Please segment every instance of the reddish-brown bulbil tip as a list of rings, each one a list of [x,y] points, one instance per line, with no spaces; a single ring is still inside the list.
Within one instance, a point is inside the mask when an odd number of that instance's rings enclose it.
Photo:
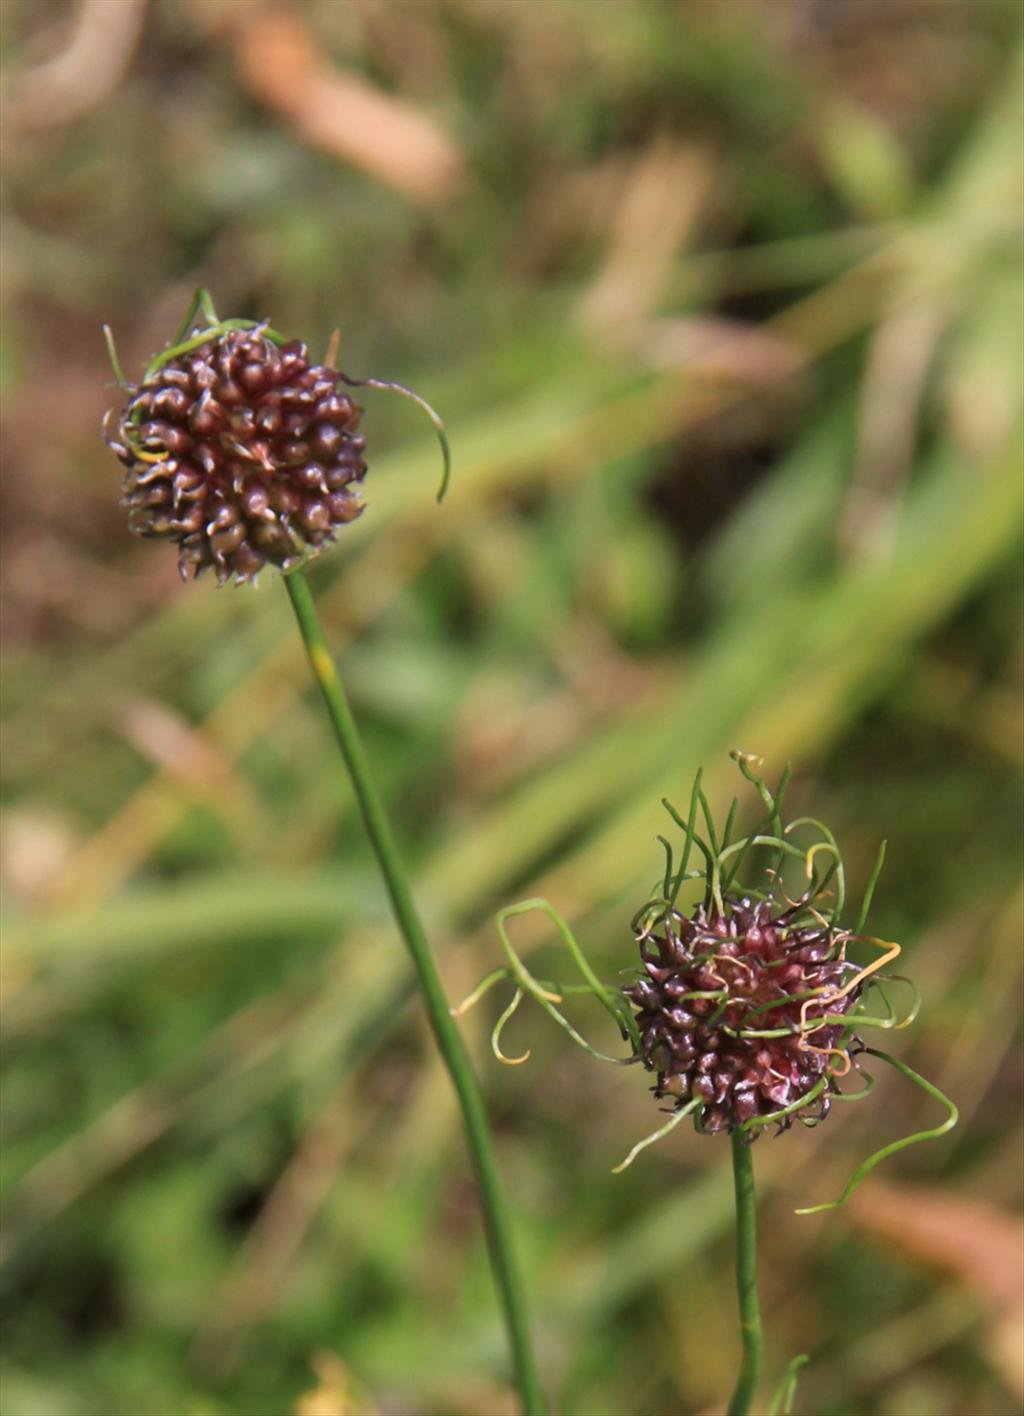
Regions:
[[[184,578],[213,566],[219,583],[251,580],[268,562],[287,572],[305,553],[331,541],[337,528],[355,519],[363,511],[364,438],[356,433],[362,409],[340,391],[340,374],[325,365],[310,365],[306,346],[298,341],[279,347],[258,328],[221,331],[199,346],[168,361],[132,393],[109,443],[125,466],[124,497],[131,529],[141,536],[167,538],[177,542],[179,568]]]
[[[843,1016],[855,1003],[860,989],[844,990],[852,967],[836,956],[837,933],[825,926],[791,928],[784,913],[774,916],[767,902],[726,901],[724,915],[710,918],[702,906],[688,919],[673,910],[639,940],[644,977],[624,993],[634,1004],[643,1060],[657,1075],[656,1097],[673,1097],[681,1105],[700,1098],[700,1129],[710,1133],[732,1130],[754,1118],[799,1105],[834,1065],[845,1025],[821,1022],[824,1017]],[[801,1115],[823,1118],[831,1107],[826,1086]],[[751,1032],[783,1034],[773,1037],[740,1035]]]

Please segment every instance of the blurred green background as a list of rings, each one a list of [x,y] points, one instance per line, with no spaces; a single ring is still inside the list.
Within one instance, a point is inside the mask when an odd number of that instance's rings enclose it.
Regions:
[[[131,540],[99,419],[116,398],[99,331],[110,320],[129,377],[172,333],[195,285],[209,285],[222,313],[266,317],[320,351],[339,325],[342,368],[410,382],[445,413],[457,463],[449,502],[436,508],[437,448],[415,408],[368,394],[369,511],[315,567],[314,586],[387,792],[453,1001],[498,961],[493,910],[541,892],[569,918],[607,979],[634,962],[628,920],[660,867],[661,795],[683,799],[700,763],[719,808],[734,791],[733,746],[797,765],[791,804],[826,818],[843,844],[854,892],[889,838],[873,928],[903,943],[926,1006],[893,1050],[956,1097],[962,1127],[884,1164],[846,1212],[797,1220],[793,1207],[832,1197],[867,1151],[938,1116],[894,1073],[865,1105],[757,1147],[770,1384],[795,1352],[810,1352],[798,1412],[999,1416],[1021,1406],[1020,1190],[1021,8],[1016,0],[273,0],[10,0],[3,9],[6,199],[4,262],[5,544],[4,966],[5,1416],[337,1416],[374,1412],[501,1416],[515,1409],[457,1121],[277,580],[265,572],[256,592],[180,586],[170,548]],[[486,1044],[500,1001],[492,994],[463,1022],[483,1079],[524,1254],[544,1376],[558,1414],[720,1411],[736,1362],[727,1146],[680,1129],[619,1178],[609,1170],[658,1120],[641,1073],[598,1066],[528,1009],[508,1029],[527,1066],[501,1069]],[[547,935],[527,918],[515,935],[543,961]]]

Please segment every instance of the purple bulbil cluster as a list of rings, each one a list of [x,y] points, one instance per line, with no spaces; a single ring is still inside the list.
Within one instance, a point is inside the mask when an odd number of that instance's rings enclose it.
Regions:
[[[356,433],[362,409],[339,390],[340,376],[332,367],[310,364],[306,346],[298,341],[279,347],[258,328],[220,331],[199,346],[167,361],[132,394],[109,443],[126,467],[124,497],[132,530],[140,535],[175,540],[183,578],[213,566],[219,582],[250,580],[267,562],[286,570],[297,564],[303,553],[332,539],[336,529],[361,514],[364,438]]]
[[[841,936],[823,925],[792,927],[785,913],[773,916],[768,902],[726,901],[723,913],[710,916],[703,906],[689,919],[671,910],[639,938],[644,977],[624,992],[635,1006],[643,1062],[657,1074],[656,1097],[675,1097],[679,1106],[700,1098],[699,1123],[705,1132],[730,1131],[756,1117],[766,1117],[802,1102],[828,1072],[828,1084],[802,1114],[820,1119],[827,1113],[843,1023],[821,1023],[824,1017],[842,1017],[855,1003],[859,988],[841,993],[854,970],[841,956]],[[772,1037],[746,1035],[781,1031],[786,1034]]]

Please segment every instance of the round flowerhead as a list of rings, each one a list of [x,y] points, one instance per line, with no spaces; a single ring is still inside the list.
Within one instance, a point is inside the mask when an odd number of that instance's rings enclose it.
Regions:
[[[795,1119],[812,1126],[827,1117],[834,1098],[845,1096],[839,1080],[860,1070],[856,1060],[864,1049],[857,1026],[869,1021],[860,1005],[867,985],[879,983],[878,971],[899,953],[899,947],[860,934],[874,886],[873,875],[855,931],[840,925],[846,889],[843,862],[833,835],[820,821],[802,817],[783,826],[781,806],[788,770],[773,795],[744,753],[733,754],[742,772],[757,790],[769,814],[751,834],[731,841],[736,802],[721,834],[715,828],[698,773],[686,822],[668,802],[663,803],[683,832],[683,852],[677,869],[672,845],[662,837],[667,868],[653,895],[633,920],[641,964],[637,981],[622,991],[635,1010],[633,1036],[635,1055],[657,1078],[653,1094],[692,1116],[699,1131],[711,1134],[740,1130],[753,1139],[768,1122],[785,1131]],[[758,851],[763,857],[758,886],[737,883],[742,866]],[[690,881],[702,885],[703,898],[687,912],[676,903]],[[794,901],[786,894],[786,865],[794,866],[805,887]],[[863,966],[846,957],[853,943],[881,951]],[[687,869],[696,852],[701,863]],[[696,827],[701,814],[707,831]]]
[[[129,398],[107,440],[125,466],[123,503],[128,507],[130,528],[140,536],[171,539],[177,545],[179,569],[184,579],[212,566],[219,582],[249,580],[268,563],[286,571],[333,539],[336,529],[354,520],[363,511],[364,439],[357,431],[362,409],[341,391],[342,375],[328,366],[311,363],[304,343],[279,341],[265,325],[228,321],[185,331],[187,336],[151,363],[140,385],[124,385]]]
[[[617,988],[600,981],[565,921],[545,899],[532,899],[500,910],[495,921],[508,965],[491,972],[456,1011],[462,1013],[502,980],[514,983],[514,994],[492,1029],[492,1048],[499,1060],[513,1065],[528,1060],[503,1053],[501,1036],[525,997],[530,997],[591,1057],[621,1065],[640,1063],[657,1077],[652,1090],[671,1118],[634,1146],[614,1172],[619,1173],[688,1117],[703,1134],[730,1132],[750,1142],[769,1124],[784,1132],[796,1119],[811,1127],[826,1118],[834,1101],[857,1101],[869,1095],[875,1082],[863,1062],[879,1058],[946,1109],[943,1123],[888,1143],[861,1163],[839,1200],[797,1211],[804,1214],[841,1205],[878,1162],[909,1145],[945,1134],[957,1122],[957,1106],[906,1063],[863,1040],[867,1029],[903,1029],[916,1018],[921,995],[909,979],[884,972],[900,953],[900,946],[863,933],[884,855],[882,844],[852,929],[842,924],[846,896],[844,864],[834,835],[822,822],[807,816],[783,823],[782,801],[790,769],[772,792],[753,767],[758,760],[738,751],[732,754],[743,776],[756,790],[767,815],[748,833],[735,837],[736,799],[719,830],[697,773],[685,821],[666,799],[663,804],[683,836],[680,856],[664,836],[665,868],[631,923],[640,956],[633,983]],[[512,917],[537,910],[551,919],[583,982],[535,977],[514,947],[507,926]],[[560,1008],[568,995],[589,994],[603,1006],[630,1047],[626,1056],[608,1054],[592,1045]],[[895,988],[906,990],[902,1015],[889,996]],[[697,886],[702,898],[686,907],[683,903]],[[861,962],[847,956],[850,950],[868,957]]]
[[[856,969],[842,958],[842,936],[823,922],[793,925],[799,906],[776,911],[767,900],[724,900],[721,912],[701,904],[689,919],[669,908],[656,924],[645,926],[638,938],[644,976],[624,993],[635,1006],[642,1061],[657,1074],[655,1097],[696,1103],[701,1130],[710,1133],[732,1130],[757,1118],[774,1119],[785,1129],[797,1111],[804,1120],[822,1120],[828,1112],[837,1064],[846,1057],[844,1016],[859,998],[860,985],[847,986]]]

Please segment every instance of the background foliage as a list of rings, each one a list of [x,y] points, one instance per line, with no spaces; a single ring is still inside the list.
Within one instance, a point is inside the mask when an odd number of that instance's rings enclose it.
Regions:
[[[413,409],[368,397],[370,511],[316,567],[315,585],[397,819],[453,1000],[497,962],[493,910],[540,892],[569,917],[607,978],[633,963],[627,922],[659,868],[660,795],[684,799],[698,763],[719,807],[732,793],[732,746],[798,764],[792,803],[828,819],[843,844],[856,891],[883,835],[891,842],[873,919],[880,936],[902,940],[926,1009],[895,1050],[958,1100],[964,1123],[948,1141],[895,1157],[841,1214],[796,1220],[792,1208],[830,1197],[868,1148],[929,1120],[928,1104],[894,1075],[818,1131],[760,1141],[764,1284],[772,1370],[808,1350],[798,1409],[823,1413],[1001,1413],[1019,1409],[1021,1383],[1019,1021],[1021,341],[1019,5],[1013,0],[546,0],[81,0],[12,0],[4,9],[7,198],[3,338],[6,427],[5,1094],[6,1415],[511,1412],[497,1324],[453,1106],[410,997],[410,978],[274,576],[253,592],[179,587],[170,551],[128,538],[98,420],[114,398],[98,328],[110,319],[129,373],[163,344],[196,284],[210,285],[222,313],[267,316],[320,350],[340,324],[343,368],[411,381],[446,414],[457,461],[451,501],[432,506],[437,451]],[[657,1119],[640,1073],[597,1067],[534,1014],[515,1020],[507,1044],[533,1047],[529,1065],[502,1070],[486,1048],[494,995],[464,1022],[477,1051],[521,1232],[546,1378],[560,1413],[710,1412],[730,1386],[736,1357],[725,1145],[679,1131],[620,1178],[608,1171]]]

